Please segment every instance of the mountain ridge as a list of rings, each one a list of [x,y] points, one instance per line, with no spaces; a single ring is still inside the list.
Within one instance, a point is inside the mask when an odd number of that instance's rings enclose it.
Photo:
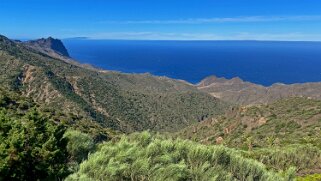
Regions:
[[[51,54],[58,54],[62,56],[70,58],[68,51],[61,40],[53,38],[54,37],[50,37],[46,38],[43,38],[35,40],[32,40],[24,42],[23,43],[28,46],[44,53]]]
[[[142,74],[127,74],[119,72],[102,70],[85,67],[71,59],[67,59],[34,49],[21,42],[12,41],[0,35],[0,84],[5,88],[0,88],[0,104],[13,107],[12,112],[19,114],[24,109],[32,107],[34,101],[37,108],[55,124],[63,123],[71,129],[80,130],[91,135],[97,142],[111,140],[98,146],[96,154],[90,154],[89,159],[81,164],[80,169],[73,168],[74,174],[67,179],[77,179],[78,174],[87,174],[88,169],[82,169],[89,162],[96,159],[98,154],[111,155],[100,151],[110,149],[119,155],[113,155],[109,158],[99,156],[114,169],[114,158],[119,158],[134,172],[132,168],[142,168],[144,163],[154,160],[151,164],[160,169],[167,166],[169,161],[177,164],[178,155],[182,159],[178,165],[190,164],[189,168],[197,169],[185,175],[185,180],[193,174],[205,169],[209,173],[222,173],[223,177],[230,173],[224,171],[228,164],[235,174],[234,178],[252,179],[260,179],[254,175],[260,170],[270,174],[275,173],[276,178],[283,180],[284,175],[291,175],[288,180],[294,180],[294,174],[305,175],[313,173],[320,173],[321,167],[320,137],[321,121],[321,101],[306,97],[291,97],[296,95],[292,93],[282,94],[282,90],[290,90],[291,86],[277,84],[271,87],[288,86],[277,91],[279,96],[266,97],[268,104],[260,104],[258,97],[267,93],[258,91],[257,95],[251,92],[268,88],[244,81],[239,78],[227,79],[212,76],[195,85],[182,80],[177,80],[166,77],[154,76],[148,73]],[[123,133],[146,131],[165,133],[164,139],[157,134],[153,136],[147,132],[130,134],[125,137],[118,137]],[[218,170],[209,170],[208,158],[213,158],[211,162],[213,169],[220,163]],[[88,168],[101,167],[100,161],[93,161]],[[251,99],[247,100],[251,102],[244,105],[233,105],[247,99],[247,94]],[[303,89],[306,94],[317,95],[316,91],[309,92],[305,84]],[[105,178],[109,170],[105,170],[96,176]],[[174,139],[170,137],[178,137],[195,141],[202,144],[180,139]],[[145,173],[147,177],[153,168],[148,166]],[[123,174],[129,177],[128,171],[120,170],[119,175]],[[242,91],[244,87],[253,91],[246,94]],[[222,144],[225,146],[210,146],[205,144]],[[243,99],[232,99],[228,96],[238,96]],[[17,95],[22,95],[20,99],[10,99]],[[22,100],[27,98],[31,100],[31,104]],[[181,175],[181,170],[174,170],[176,174]],[[159,147],[163,150],[162,154],[154,154],[159,152]],[[218,93],[222,94],[221,98],[216,98]],[[209,179],[208,175],[204,175],[204,180]],[[5,96],[10,94],[14,91],[14,96]],[[136,157],[132,157],[133,153],[138,153]],[[162,168],[156,165],[162,162]],[[254,102],[261,105],[250,105]],[[141,153],[147,156],[142,159]],[[230,101],[232,105],[221,99]],[[226,94],[229,90],[233,94]],[[117,147],[125,150],[113,149]],[[38,146],[43,149],[43,144]],[[18,104],[13,101],[19,100]]]
[[[197,84],[196,85],[199,90],[209,93],[213,96],[221,99],[228,102],[244,105],[261,104],[271,103],[272,102],[282,98],[293,97],[308,97],[320,100],[321,98],[321,94],[319,91],[321,88],[321,82],[312,82],[302,83],[288,84],[276,83],[270,86],[265,86],[245,81],[237,77],[230,79],[222,78],[218,78],[214,76],[209,76],[204,79]]]
[[[209,116],[221,113],[227,106],[227,104],[205,93],[198,90],[194,86],[178,80],[162,77],[158,77],[146,74],[125,74],[116,72],[85,68],[76,64],[70,63],[64,59],[32,49],[25,44],[12,41],[6,38],[0,38],[0,83],[5,86],[13,90],[20,91],[23,95],[33,98],[36,102],[40,102],[45,106],[59,109],[64,112],[96,121],[102,126],[125,132],[139,131],[149,129],[157,131],[175,131],[181,128],[202,120]]]

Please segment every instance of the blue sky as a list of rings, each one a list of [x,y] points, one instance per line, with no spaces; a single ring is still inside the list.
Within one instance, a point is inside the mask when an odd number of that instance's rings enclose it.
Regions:
[[[89,37],[95,39],[123,39],[196,40],[288,40],[321,41],[321,1],[317,0],[0,0],[0,33],[11,38],[22,39],[26,38],[30,39],[35,38],[52,36],[60,38],[81,37]]]

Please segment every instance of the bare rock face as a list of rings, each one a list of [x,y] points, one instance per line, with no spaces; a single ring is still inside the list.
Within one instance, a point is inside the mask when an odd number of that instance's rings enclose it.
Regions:
[[[197,84],[198,89],[208,93],[215,97],[219,98],[225,101],[242,105],[266,104],[282,98],[293,97],[309,97],[315,99],[321,99],[321,82],[311,83],[291,84],[289,85],[277,83],[271,86],[267,87],[249,82],[244,81],[237,77],[232,79],[218,78],[214,76],[210,76],[201,81],[199,84]]]
[[[18,44],[21,44],[26,47],[33,50],[41,53],[51,57],[57,59],[65,61],[65,62],[79,67],[91,70],[102,72],[109,72],[109,71],[98,68],[88,64],[82,64],[80,63],[69,55],[68,51],[61,40],[50,37],[48,38],[43,38],[24,42],[20,41],[14,41]]]
[[[41,52],[48,54],[53,55],[54,53],[65,57],[70,57],[68,52],[61,40],[52,38],[53,37],[50,37],[46,39],[44,38],[36,40],[28,41],[23,44],[25,44],[32,48],[33,48]]]

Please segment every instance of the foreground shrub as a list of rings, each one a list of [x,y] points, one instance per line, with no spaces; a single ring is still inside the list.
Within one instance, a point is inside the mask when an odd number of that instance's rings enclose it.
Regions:
[[[195,180],[247,180],[265,180],[270,181],[287,180],[292,180],[293,170],[282,175],[267,170],[264,165],[256,161],[245,158],[235,151],[222,146],[207,146],[184,140],[176,139],[177,140],[168,139],[164,139],[158,136],[151,136],[148,132],[138,133],[122,137],[118,142],[108,142],[102,145],[99,151],[89,156],[88,160],[84,161],[80,166],[79,171],[71,175],[66,179],[67,181],[78,180],[109,180],[113,181],[126,180],[138,181],[142,180],[149,181],[156,181],[160,180],[164,181]]]
[[[70,156],[71,161],[74,161],[79,163],[84,160],[87,159],[88,154],[94,150],[95,144],[93,139],[89,135],[76,130],[69,130],[64,134],[64,138],[68,139],[67,150]]]
[[[67,155],[66,146],[67,142],[62,138],[65,131],[65,127],[54,123],[37,111],[35,109],[21,115],[10,113],[5,110],[0,108],[0,180],[58,180],[63,178],[69,173],[66,165]]]
[[[290,145],[282,147],[274,147],[258,149],[251,152],[244,152],[244,156],[258,160],[263,163],[267,166],[274,169],[279,170],[283,170],[287,169],[291,167],[296,167],[298,171],[304,170],[308,168],[311,169],[321,169],[321,151],[316,147],[312,145],[307,144],[303,145],[297,144],[293,144],[295,145]]]
[[[297,181],[320,181],[321,179],[321,174],[314,174],[312,175],[308,175],[304,177],[301,177],[297,178]]]

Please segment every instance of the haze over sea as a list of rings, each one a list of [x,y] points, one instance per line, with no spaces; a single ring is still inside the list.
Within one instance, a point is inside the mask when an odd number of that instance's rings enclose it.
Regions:
[[[268,86],[274,83],[283,83],[287,84],[296,83],[321,81],[321,42],[284,42],[262,41],[163,41],[109,40],[66,39],[64,42],[71,56],[82,63],[88,63],[101,68],[109,70],[114,70],[131,73],[141,73],[148,72],[155,75],[167,76],[173,78],[182,79],[192,83],[196,83],[207,76],[212,75],[229,78],[239,77],[244,80]]]

